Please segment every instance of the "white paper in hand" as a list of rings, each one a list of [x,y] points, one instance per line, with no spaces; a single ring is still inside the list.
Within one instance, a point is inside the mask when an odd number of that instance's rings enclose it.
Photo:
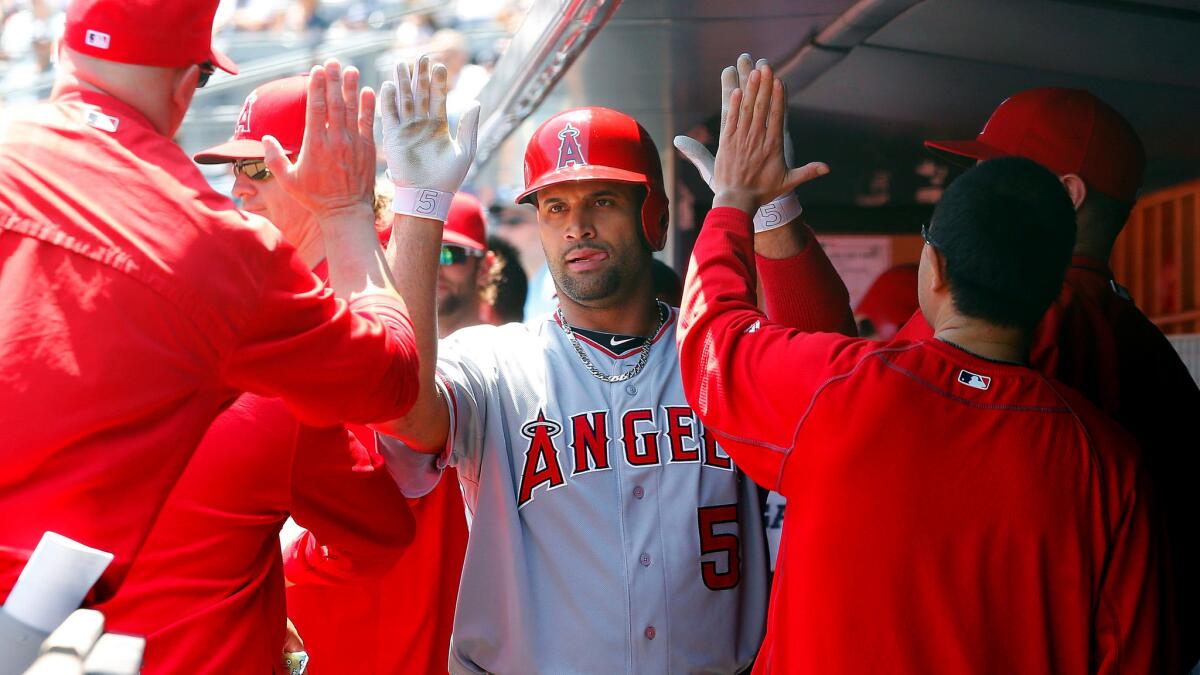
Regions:
[[[113,554],[92,548],[53,532],[46,532],[37,546],[12,589],[4,606],[9,615],[27,625],[49,633],[59,626],[74,611],[78,609],[86,595],[114,558]]]

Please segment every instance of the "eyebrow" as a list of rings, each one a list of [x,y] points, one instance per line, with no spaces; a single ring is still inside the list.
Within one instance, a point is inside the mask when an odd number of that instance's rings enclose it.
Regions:
[[[616,191],[607,189],[586,194],[584,199],[594,199],[600,197],[613,197],[620,198],[621,194]],[[565,202],[566,200],[560,197],[549,197],[544,200],[544,203]]]

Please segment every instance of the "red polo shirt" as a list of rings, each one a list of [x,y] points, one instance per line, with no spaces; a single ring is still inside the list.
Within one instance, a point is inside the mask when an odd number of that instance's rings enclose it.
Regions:
[[[1118,285],[1106,263],[1076,255],[1067,273],[1062,291],[1039,325],[1031,349],[1031,364],[1041,372],[1072,387],[1128,430],[1142,447],[1146,467],[1165,515],[1173,571],[1171,599],[1175,639],[1179,642],[1180,666],[1191,666],[1200,660],[1200,574],[1200,541],[1195,532],[1194,479],[1200,472],[1200,457],[1194,437],[1193,419],[1200,409],[1200,390],[1176,351],[1159,329],[1138,309],[1124,289]],[[919,312],[906,323],[897,337],[912,340],[932,337],[932,330]]]
[[[329,583],[306,583],[322,580],[302,573],[307,565],[300,560],[286,562],[287,578],[297,584],[287,589],[288,613],[305,643],[312,675],[336,675],[367,672],[376,675],[445,675],[458,589],[468,536],[462,494],[452,468],[430,494],[409,501],[417,526],[414,542],[399,554],[399,559],[389,570],[356,579],[322,579]],[[298,542],[312,542],[307,533]]]
[[[308,573],[352,577],[386,569],[413,536],[414,523],[406,502],[374,449],[367,450],[346,427],[313,427],[300,424],[279,399],[243,395],[214,422],[176,485],[114,599],[99,606],[106,616],[108,630],[148,637],[142,672],[147,674],[192,672],[253,673],[283,672],[281,657],[287,615],[279,531],[289,516],[322,537],[322,546],[300,546],[290,550],[291,565]]]
[[[695,247],[681,318],[681,361],[684,386],[693,407],[742,470],[789,499],[765,641],[754,672],[807,673],[854,672],[925,673],[1150,673],[1159,668],[1157,551],[1136,445],[1124,431],[1074,392],[1049,381],[1034,369],[983,360],[937,340],[879,343],[793,329],[770,322],[755,306],[755,280],[749,216],[725,207],[711,211]]]
[[[181,149],[156,131],[138,111],[107,95],[68,87],[51,101],[0,122],[0,353],[0,599],[5,596],[42,533],[48,529],[117,555],[94,591],[99,600],[113,595],[163,502],[213,418],[243,390],[282,397],[301,420],[314,423],[383,421],[404,414],[414,397],[417,356],[403,305],[385,296],[361,298],[350,308],[311,274],[272,225],[237,211],[229,200],[213,191]]]

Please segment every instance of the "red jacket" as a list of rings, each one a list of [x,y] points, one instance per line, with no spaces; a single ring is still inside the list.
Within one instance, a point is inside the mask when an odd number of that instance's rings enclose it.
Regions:
[[[284,566],[288,579],[297,584],[287,589],[288,611],[310,654],[310,675],[336,675],[362,673],[377,675],[444,675],[447,671],[449,647],[458,589],[468,535],[462,496],[454,469],[450,469],[431,493],[409,502],[417,525],[415,538],[391,568],[366,577],[312,584],[295,572],[301,561],[289,562]]]
[[[1174,577],[1170,593],[1173,620],[1166,623],[1177,640],[1181,667],[1190,667],[1200,659],[1200,573],[1200,544],[1195,517],[1194,481],[1200,470],[1193,420],[1200,409],[1200,390],[1172,345],[1152,322],[1138,309],[1104,263],[1077,255],[1067,272],[1063,290],[1038,326],[1031,350],[1031,364],[1041,372],[1072,387],[1121,424],[1139,442],[1166,521]],[[933,337],[931,328],[918,311],[903,327],[897,338],[922,339]]]
[[[361,445],[351,432],[340,426],[320,428],[301,425],[280,400],[245,394],[214,422],[171,495],[115,598],[99,607],[105,613],[108,630],[147,636],[144,674],[195,672],[262,674],[280,670],[286,611],[279,531],[289,515],[322,537],[321,547],[304,538],[289,550],[289,567],[299,579],[365,577],[388,567],[414,536],[414,522],[406,502],[377,454]]]
[[[692,405],[738,465],[756,481],[785,495],[788,505],[766,636],[755,672],[1022,673],[1148,673],[1156,670],[1158,592],[1154,541],[1136,447],[1129,436],[1080,397],[1028,368],[983,360],[939,341],[877,343],[828,334],[803,333],[769,321],[755,306],[750,218],[738,210],[711,210],[696,245],[681,318],[681,360],[684,385]],[[799,264],[794,293],[810,292]]]
[[[0,428],[0,601],[7,593],[44,530],[52,530],[117,556],[95,589],[97,599],[111,598],[173,485],[214,417],[244,390],[283,398],[300,419],[314,423],[382,421],[403,415],[415,397],[417,357],[409,320],[401,303],[385,296],[361,297],[350,308],[315,278],[270,223],[238,212],[229,199],[214,192],[180,148],[155,130],[140,112],[104,94],[69,87],[50,101],[0,125]]]

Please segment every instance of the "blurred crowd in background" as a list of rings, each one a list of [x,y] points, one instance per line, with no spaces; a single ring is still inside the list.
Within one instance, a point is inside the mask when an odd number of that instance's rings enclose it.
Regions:
[[[237,40],[241,35],[251,39],[265,33],[277,36],[304,34],[319,42],[365,31],[389,31],[395,34],[395,56],[428,51],[431,46],[448,54],[447,60],[462,81],[457,95],[472,98],[486,81],[486,74],[503,50],[508,37],[516,31],[532,0],[448,0],[434,3],[427,0],[221,0],[213,29],[222,40]],[[67,0],[0,0],[0,89],[9,92],[33,84],[53,68],[54,41],[61,32]],[[505,36],[482,44],[470,44],[464,32],[498,33]]]

